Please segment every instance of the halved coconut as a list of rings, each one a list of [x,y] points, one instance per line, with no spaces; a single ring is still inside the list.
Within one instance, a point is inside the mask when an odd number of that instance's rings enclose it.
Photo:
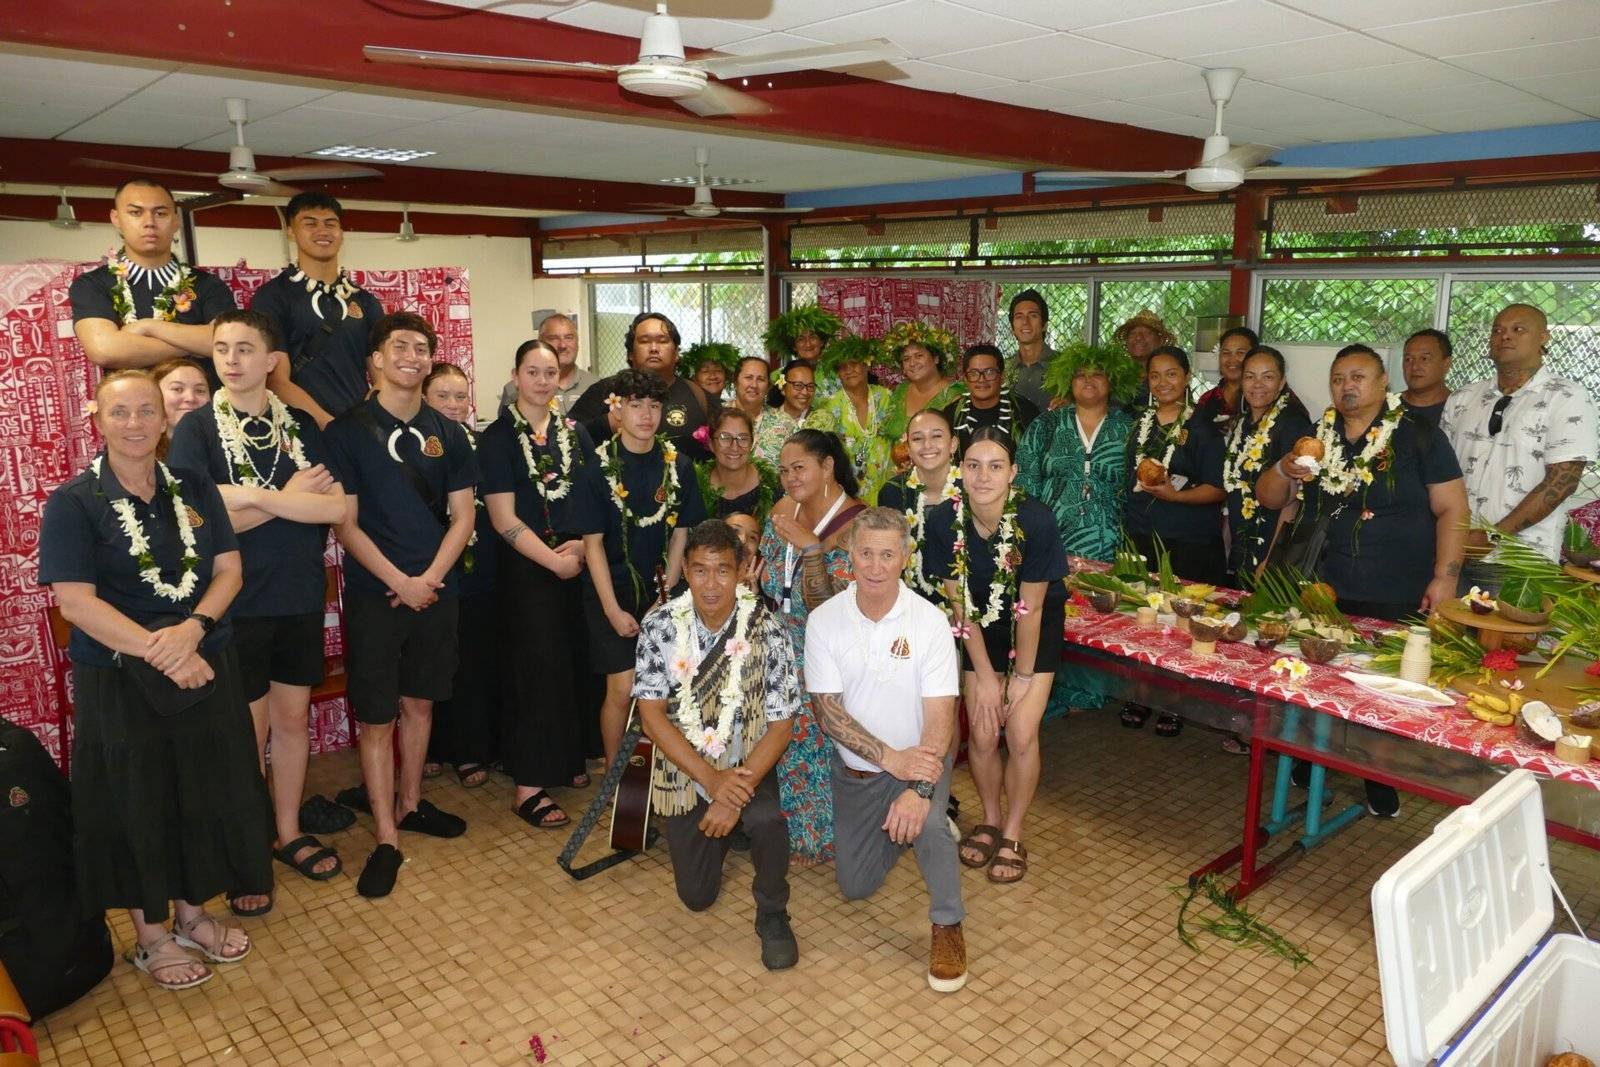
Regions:
[[[1544,701],[1530,701],[1522,706],[1517,722],[1518,735],[1524,740],[1539,747],[1551,748],[1565,733],[1560,717]]]

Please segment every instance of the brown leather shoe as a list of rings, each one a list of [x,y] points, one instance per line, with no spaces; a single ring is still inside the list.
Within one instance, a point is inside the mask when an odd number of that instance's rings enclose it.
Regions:
[[[967,959],[961,923],[945,926],[934,924],[932,930],[928,983],[934,991],[946,993],[958,991],[965,985],[967,978]]]

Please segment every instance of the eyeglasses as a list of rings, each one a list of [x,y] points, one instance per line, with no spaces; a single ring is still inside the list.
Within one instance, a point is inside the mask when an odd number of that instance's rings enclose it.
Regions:
[[[752,435],[738,435],[722,432],[715,435],[716,441],[721,445],[747,449],[752,445]]]
[[[1488,423],[1488,432],[1491,437],[1496,436],[1503,429],[1504,414],[1512,399],[1511,395],[1503,395],[1494,405]]]
[[[965,379],[972,382],[994,380],[1002,376],[999,368],[981,368],[979,369],[970,369],[964,372]]]
[[[790,388],[798,392],[805,392],[814,393],[817,387],[814,382],[808,383],[790,380],[786,384]]]

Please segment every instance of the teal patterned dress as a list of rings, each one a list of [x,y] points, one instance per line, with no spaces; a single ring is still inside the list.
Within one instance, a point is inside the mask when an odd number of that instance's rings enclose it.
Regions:
[[[1123,500],[1130,482],[1127,444],[1134,427],[1132,416],[1115,407],[1107,412],[1090,449],[1086,450],[1077,424],[1075,404],[1043,413],[1027,430],[1018,449],[1018,485],[1053,510],[1066,553],[1104,561],[1112,560],[1120,540]],[[1098,708],[1105,703],[1106,691],[1097,673],[1074,665],[1064,665],[1057,671],[1045,717],[1054,719],[1071,708]]]

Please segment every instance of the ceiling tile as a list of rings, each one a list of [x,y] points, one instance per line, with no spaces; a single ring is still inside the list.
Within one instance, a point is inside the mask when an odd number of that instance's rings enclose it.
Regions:
[[[1328,22],[1261,0],[1226,0],[1224,2],[1157,15],[1079,29],[1080,35],[1169,58],[1182,58],[1215,53],[1237,46],[1243,40],[1261,46],[1330,35],[1338,29]]]
[[[1458,111],[1469,108],[1502,109],[1534,105],[1538,100],[1523,90],[1499,82],[1480,81],[1474,83],[1436,88],[1410,90],[1392,95],[1383,100],[1373,100],[1366,104],[1372,111],[1420,122],[1418,115]]]
[[[226,128],[225,99],[231,97],[246,99],[249,119],[253,121],[326,96],[333,92],[329,88],[256,80],[244,80],[183,71],[169,74],[127,98],[123,106],[131,110],[176,111],[193,116],[216,115]]]
[[[1190,61],[1204,67],[1241,67],[1253,78],[1264,81],[1275,81],[1283,77],[1375,67],[1415,59],[1414,53],[1400,47],[1359,34],[1346,32],[1298,41],[1241,48],[1190,57]]]
[[[1337,143],[1419,136],[1425,136],[1435,131],[1424,126],[1378,114],[1365,114],[1348,120],[1319,121],[1309,127],[1310,140],[1325,143]]]
[[[1363,29],[1490,10],[1498,10],[1540,3],[1544,0],[1278,0],[1282,5],[1315,15],[1354,29]]]
[[[762,32],[741,40],[718,46],[715,50],[720,53],[732,55],[747,55],[758,53],[785,51],[815,46],[818,40],[784,32]]]
[[[249,124],[245,132],[246,143],[257,152],[270,155],[299,155],[337,144],[385,144],[383,137],[389,131],[407,126],[406,120],[399,118],[302,106]],[[187,142],[186,147],[225,151],[232,145],[234,138],[231,131]]]
[[[1517,87],[1556,104],[1600,118],[1600,78],[1589,72],[1558,74],[1518,81],[1513,84]]]
[[[1087,103],[1074,108],[1071,113],[1078,116],[1102,121],[1121,123],[1138,127],[1191,136],[1200,136],[1210,132],[1209,125],[1205,120],[1192,116],[1182,115],[1137,104],[1118,101],[1099,101]]]
[[[670,0],[671,13],[679,19],[685,43],[697,47],[708,47],[698,37],[698,27],[707,22],[736,24],[745,27],[747,37],[759,32],[795,31],[799,26],[861,11],[865,0],[705,0]],[[625,32],[630,36],[638,36],[643,18],[654,6],[646,0],[590,0],[582,7],[623,9],[633,21]],[[883,3],[887,0],[866,0],[866,4]],[[569,7],[567,11],[578,11],[577,7]]]
[[[1590,0],[1549,0],[1545,2],[1512,9],[1510,18],[1505,11],[1489,11],[1373,28],[1369,31],[1375,36],[1431,55],[1444,57],[1503,49],[1558,43],[1565,40],[1600,35],[1600,4]]]
[[[1077,113],[1076,109],[1086,105],[1102,102],[1094,98],[1032,83],[1014,83],[993,88],[978,90],[964,94],[973,97],[1023,107],[1072,113]]]
[[[1068,3],[1061,0],[952,0],[962,6],[1030,22],[1056,30],[1074,30],[1078,28],[1199,6],[1212,0],[1072,0]]]
[[[1359,106],[1371,106],[1381,104],[1398,94],[1428,89],[1440,89],[1475,83],[1482,80],[1479,76],[1436,60],[1426,59],[1365,69],[1329,72],[1277,79],[1277,84],[1303,92],[1323,96]]]
[[[1064,33],[1055,33],[1024,40],[932,56],[937,62],[966,70],[1001,73],[1015,80],[1032,81],[1058,75],[1065,71],[1088,73],[1133,65],[1146,59],[1141,53]]]
[[[911,59],[952,51],[951,42],[959,41],[971,47],[981,47],[1041,36],[1042,30],[1034,25],[975,11],[940,0],[901,0],[849,15],[808,24],[797,29],[798,33],[827,41],[842,42],[866,38],[884,37],[906,50]]]
[[[33,104],[22,106],[12,106],[8,103],[7,107],[0,109],[0,137],[47,139],[58,137],[83,122],[85,117],[81,109],[74,107],[64,107],[51,104]]]
[[[1170,60],[1159,61],[1087,74],[1071,74],[1039,79],[1040,84],[1113,100],[1126,100],[1192,90],[1204,99],[1204,87],[1199,67],[1185,62]]]
[[[116,105],[129,95],[127,89],[109,86],[70,82],[62,83],[44,79],[15,77],[8,74],[0,67],[0,99],[5,101],[5,110],[21,107],[49,106],[67,112],[77,112],[80,121],[103,109]]]
[[[1590,71],[1596,83],[1600,85],[1600,36],[1585,39],[1519,48],[1509,48],[1467,55],[1452,56],[1449,61],[1452,65],[1464,68],[1498,80],[1515,80],[1555,74]]]
[[[48,83],[110,87],[132,91],[146,85],[176,68],[175,64],[142,61],[125,57],[116,63],[63,58],[57,56],[14,51],[0,51],[0,76]]]
[[[387,116],[410,121],[425,121],[450,118],[477,110],[479,105],[408,97],[379,89],[335,92],[319,99],[307,106],[346,112],[357,112],[370,115]]]
[[[181,109],[137,111],[119,107],[105,111],[63,133],[66,140],[159,147],[176,147],[225,131],[229,128],[219,106],[216,118],[205,118]]]
[[[650,12],[636,7],[625,7],[606,4],[585,3],[548,16],[550,22],[571,25],[637,39]],[[752,29],[750,25],[716,18],[696,17],[674,10],[685,45],[689,47],[714,48],[751,37],[759,28]],[[689,6],[673,4],[674,9]]]
[[[1415,121],[1440,132],[1467,132],[1580,121],[1585,118],[1584,114],[1530,97],[1527,104],[1467,109],[1416,116]]]

